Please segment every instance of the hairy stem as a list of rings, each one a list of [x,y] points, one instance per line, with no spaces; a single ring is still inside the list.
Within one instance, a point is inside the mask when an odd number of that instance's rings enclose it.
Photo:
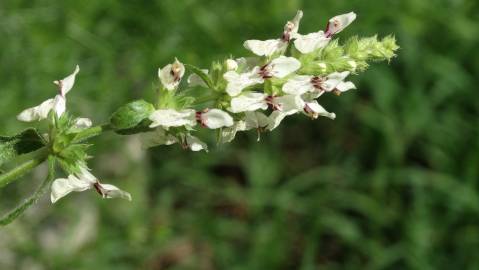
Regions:
[[[104,132],[112,130],[112,129],[109,124],[102,124],[104,125],[95,126],[84,130],[78,133],[75,138],[73,142],[74,143],[79,143],[89,139],[100,135]]]
[[[44,153],[43,152],[40,156],[26,162],[16,167],[11,170],[0,175],[0,188],[2,188],[12,182],[24,175],[42,163],[46,160],[48,155]]]
[[[49,169],[48,174],[46,178],[32,196],[26,200],[14,209],[8,213],[0,219],[0,226],[4,226],[7,225],[13,221],[23,213],[31,206],[34,204],[45,194],[54,178],[55,172],[55,158],[51,155],[48,160]]]

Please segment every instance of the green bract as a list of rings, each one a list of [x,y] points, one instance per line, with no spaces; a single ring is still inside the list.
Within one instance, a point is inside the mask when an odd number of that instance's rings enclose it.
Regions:
[[[123,134],[129,134],[127,133],[132,132],[137,128],[141,128],[145,125],[140,125],[142,122],[147,121],[149,116],[155,109],[153,105],[143,100],[137,100],[120,107],[117,111],[113,113],[110,119],[110,124],[113,129],[118,133]]]

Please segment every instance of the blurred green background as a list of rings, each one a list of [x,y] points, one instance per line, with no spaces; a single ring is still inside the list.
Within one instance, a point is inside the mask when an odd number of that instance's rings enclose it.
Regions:
[[[0,230],[0,269],[317,269],[479,269],[479,50],[479,2],[475,0],[347,0],[235,1],[213,0],[100,1],[2,0],[0,4],[0,134],[13,134],[28,126],[14,119],[19,112],[54,95],[56,87],[51,82],[70,73],[76,63],[82,67],[76,85],[69,95],[69,109],[100,124],[119,106],[133,99],[153,96],[157,69],[176,57],[185,62],[206,68],[212,60],[248,55],[241,42],[250,38],[265,39],[279,35],[284,24],[300,8],[305,12],[300,31],[306,33],[323,29],[329,17],[351,11],[358,13],[358,20],[338,37],[343,40],[355,34],[362,36],[395,34],[402,49],[391,63],[374,64],[366,73],[352,78],[360,90],[338,97],[331,95],[321,98],[321,104],[338,115],[336,120],[321,119],[314,122],[300,116],[288,118],[275,132],[264,135],[258,144],[254,133],[242,134],[231,144],[214,147],[213,135],[206,138],[212,148],[209,154],[186,152],[174,146],[142,151],[137,137],[120,137],[110,133],[95,140],[90,153],[96,157],[89,163],[98,177],[131,192],[134,198],[131,203],[119,200],[101,200],[95,192],[75,193],[52,206],[47,197],[12,224]],[[45,175],[46,168],[40,168],[26,178],[0,191],[0,210],[7,211],[32,192]]]

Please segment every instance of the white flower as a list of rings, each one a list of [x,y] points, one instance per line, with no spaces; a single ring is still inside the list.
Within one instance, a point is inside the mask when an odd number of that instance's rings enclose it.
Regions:
[[[53,98],[45,101],[39,105],[25,110],[20,113],[17,117],[18,120],[26,122],[39,121],[47,118],[50,111],[54,111],[57,117],[61,117],[66,110],[66,95],[72,88],[75,82],[75,78],[79,71],[79,66],[77,65],[73,73],[61,80],[55,81],[53,82],[58,85],[59,89],[59,93]]]
[[[284,51],[287,47],[288,43],[280,39],[273,39],[271,40],[267,40],[263,41],[259,40],[248,40],[243,43],[244,47],[249,50],[255,54],[259,56],[264,56],[268,57],[278,52]]]
[[[315,100],[309,102],[305,102],[304,111],[304,113],[314,119],[318,118],[319,116],[323,116],[334,120],[336,117],[335,113],[331,113],[327,111]]]
[[[51,190],[51,199],[52,203],[54,203],[63,197],[67,195],[72,192],[79,192],[87,190],[93,188],[104,198],[121,198],[131,200],[131,195],[126,192],[121,190],[115,186],[108,184],[101,184],[98,179],[89,172],[87,168],[81,166],[80,173],[73,175],[69,175],[68,178],[63,178],[57,179],[52,183]]]
[[[239,74],[235,71],[230,71],[226,72],[223,76],[228,83],[226,88],[226,92],[231,96],[235,96],[241,93],[242,90],[250,86],[263,83],[264,79],[259,76],[258,75],[259,68],[256,68],[249,72]]]
[[[208,109],[204,111],[196,113],[196,118],[197,120],[202,126],[207,127],[211,129],[215,129],[225,127],[229,127],[233,125],[233,118],[227,113],[221,110],[217,109]]]
[[[226,69],[229,71],[236,71],[238,68],[238,62],[232,59],[228,59],[225,61]]]
[[[92,126],[92,121],[88,118],[76,118],[74,122],[74,127],[78,129],[83,129],[88,128]]]
[[[249,92],[233,98],[232,98],[231,102],[231,106],[229,109],[231,112],[236,113],[248,111],[255,111],[259,109],[265,110],[269,107],[265,100],[268,95],[261,93]]]
[[[190,87],[199,86],[207,88],[208,87],[201,77],[194,73],[189,76],[188,76],[187,80],[188,84]],[[210,72],[206,69],[202,69],[200,70],[206,74],[207,74]]]
[[[189,134],[185,134],[180,142],[180,143],[184,149],[190,149],[190,150],[195,152],[203,150],[207,152],[208,152],[208,148],[206,144],[196,137]]]
[[[245,123],[245,130],[247,130],[256,129],[258,137],[257,136],[257,141],[260,141],[260,136],[261,132],[265,131],[266,129],[270,124],[270,120],[266,115],[261,112],[246,112],[244,121]]]
[[[304,54],[310,53],[318,49],[325,47],[329,43],[330,39],[330,38],[326,37],[325,33],[323,31],[319,31],[319,32],[312,33],[305,35],[303,35],[297,34],[294,42],[295,48],[299,51]]]
[[[273,96],[268,96],[266,99],[266,103],[275,111],[280,111],[282,114],[289,115],[293,114],[303,109],[304,105],[304,102],[299,95],[285,95],[277,97]]]
[[[157,128],[157,129],[151,132],[146,132],[141,135],[142,145],[144,148],[148,148],[161,145],[172,145],[178,143],[185,149],[189,149],[192,151],[199,151],[203,150],[208,151],[207,145],[196,137],[189,134],[179,134],[176,136],[169,134],[165,129],[161,128]]]
[[[288,21],[284,27],[282,38],[283,41],[288,42],[292,39],[297,37],[297,35],[299,27],[300,22],[303,16],[303,12],[300,10],[298,10],[296,16],[290,21]]]
[[[269,78],[273,77],[278,78],[282,78],[296,71],[301,67],[301,63],[297,59],[290,57],[280,56],[261,68],[260,70],[260,74],[263,75],[263,78]]]
[[[242,90],[252,85],[264,83],[264,79],[275,78],[282,78],[296,71],[300,68],[301,64],[296,58],[290,57],[280,56],[269,63],[261,67],[254,67],[251,71],[244,73],[240,74],[234,71],[225,72],[224,77],[228,83],[226,88],[226,92],[231,96],[236,96],[241,93]]]
[[[344,82],[344,80],[350,73],[347,71],[340,73],[336,72],[329,75],[325,77],[302,75],[298,75],[288,80],[282,87],[282,91],[288,94],[297,95],[301,95],[305,93],[312,92],[317,92],[322,94],[324,92],[332,92],[339,93],[347,91],[356,87],[352,82]]]
[[[149,118],[152,122],[149,127],[152,128],[160,126],[167,128],[171,127],[188,126],[192,126],[196,125],[196,112],[191,109],[187,109],[179,111],[171,109],[161,109],[157,110],[150,115]]]
[[[64,97],[65,97],[67,93],[71,90],[74,85],[76,76],[79,73],[80,69],[78,65],[76,65],[74,72],[68,76],[61,80],[54,81],[54,85],[55,84],[59,86],[60,95]]]
[[[234,123],[233,126],[227,128],[223,128],[221,131],[221,141],[222,143],[231,142],[235,137],[238,131],[245,131],[246,129],[246,125],[245,121],[241,120]]]
[[[185,72],[185,68],[183,64],[176,59],[175,58],[175,62],[171,64],[166,65],[164,68],[158,70],[158,75],[162,84],[167,90],[171,91],[177,88]]]
[[[327,27],[326,33],[326,37],[331,37],[331,36],[340,32],[348,26],[355,20],[357,16],[354,12],[350,12],[350,13],[339,15],[334,17],[329,20]]]
[[[141,134],[142,147],[144,148],[148,148],[160,145],[170,145],[174,144],[178,142],[177,138],[170,134],[164,129],[160,127],[158,127],[153,131],[142,133]]]
[[[298,29],[300,21],[303,15],[303,13],[300,9],[293,20],[287,22],[284,27],[283,36],[279,39],[272,39],[263,41],[259,40],[248,40],[244,42],[244,47],[259,56],[264,56],[269,57],[276,53],[282,53],[287,47],[290,40],[296,36]]]

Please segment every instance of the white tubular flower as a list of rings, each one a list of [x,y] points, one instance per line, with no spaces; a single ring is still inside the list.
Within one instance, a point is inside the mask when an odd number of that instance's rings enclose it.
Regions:
[[[312,52],[318,49],[323,48],[329,43],[330,39],[330,38],[326,37],[325,33],[323,31],[319,31],[319,32],[307,34],[308,35],[303,35],[297,34],[294,42],[295,48],[303,54],[307,54]]]
[[[231,127],[233,124],[233,118],[227,113],[221,110],[217,109],[206,109],[205,111],[199,112],[196,113],[196,118],[199,123],[203,126],[211,129],[215,129],[225,127]]]
[[[285,83],[282,88],[282,91],[288,94],[297,95],[301,95],[310,92],[316,92],[320,93],[327,92],[333,92],[337,94],[356,88],[352,82],[344,82],[345,79],[350,73],[347,71],[340,73],[336,72],[329,75],[325,77],[313,76],[302,75],[298,75],[292,78]]]
[[[158,75],[162,84],[167,90],[171,91],[177,88],[185,72],[185,68],[184,65],[175,58],[175,62],[171,64],[166,65],[164,68],[158,70]]]
[[[319,116],[323,116],[332,119],[333,121],[336,117],[335,113],[331,113],[327,111],[315,100],[308,102],[306,102],[303,111],[305,114],[314,119],[318,118]]]
[[[226,92],[231,96],[236,96],[241,93],[241,91],[247,87],[257,84],[265,83],[264,82],[265,79],[276,78],[282,78],[296,71],[300,68],[301,64],[296,58],[290,57],[280,56],[269,63],[261,67],[254,67],[250,72],[242,73],[240,74],[234,71],[225,72],[224,77],[228,83],[226,88]]]
[[[89,172],[87,168],[81,166],[80,173],[76,175],[69,175],[68,178],[63,178],[57,179],[52,183],[51,190],[51,199],[52,203],[54,203],[65,196],[72,192],[79,192],[94,188],[103,198],[121,198],[126,199],[131,201],[131,195],[127,192],[121,190],[115,186],[108,184],[101,184],[98,179]]]
[[[161,109],[157,110],[150,115],[149,118],[152,122],[149,127],[152,128],[160,126],[166,128],[173,127],[188,126],[192,126],[196,125],[196,113],[193,109],[188,109],[180,111],[172,110],[174,109]]]
[[[293,20],[287,22],[284,27],[282,37],[279,39],[272,39],[263,41],[259,40],[248,40],[244,42],[244,47],[259,56],[264,56],[269,57],[277,53],[281,53],[285,51],[287,47],[290,40],[296,37],[301,19],[303,15],[303,11],[299,10]]]
[[[346,28],[348,26],[355,20],[357,16],[354,12],[350,12],[350,13],[339,15],[334,17],[329,20],[327,27],[326,33],[326,37],[330,37],[340,32]]]
[[[298,31],[300,22],[303,16],[303,12],[300,10],[298,10],[296,16],[290,21],[288,21],[284,27],[283,35],[282,36],[282,40],[285,42],[289,42],[291,39],[296,38]]]
[[[258,75],[259,69],[257,66],[252,71],[240,74],[235,71],[230,71],[226,72],[223,76],[228,83],[226,88],[226,92],[231,96],[236,96],[241,93],[242,90],[250,86],[263,83],[265,80]]]
[[[187,79],[188,85],[191,87],[199,86],[207,88],[207,86],[206,84],[201,77],[194,73],[190,75],[189,75]],[[210,72],[206,69],[205,69],[200,70],[206,74],[207,74]]]
[[[262,93],[249,92],[236,97],[232,98],[231,102],[231,106],[228,110],[234,113],[246,112],[247,111],[265,110],[268,108],[268,105],[265,99],[266,99],[267,95]]]
[[[92,126],[92,121],[88,118],[76,118],[74,122],[74,124],[75,128],[82,129],[88,128]]]
[[[58,85],[59,89],[59,93],[53,98],[45,101],[39,105],[25,110],[20,113],[17,117],[18,120],[26,122],[39,121],[47,118],[50,111],[54,111],[56,113],[57,117],[61,117],[66,110],[66,95],[72,88],[74,84],[76,76],[80,70],[78,64],[73,73],[61,80],[54,81],[54,83]]]

